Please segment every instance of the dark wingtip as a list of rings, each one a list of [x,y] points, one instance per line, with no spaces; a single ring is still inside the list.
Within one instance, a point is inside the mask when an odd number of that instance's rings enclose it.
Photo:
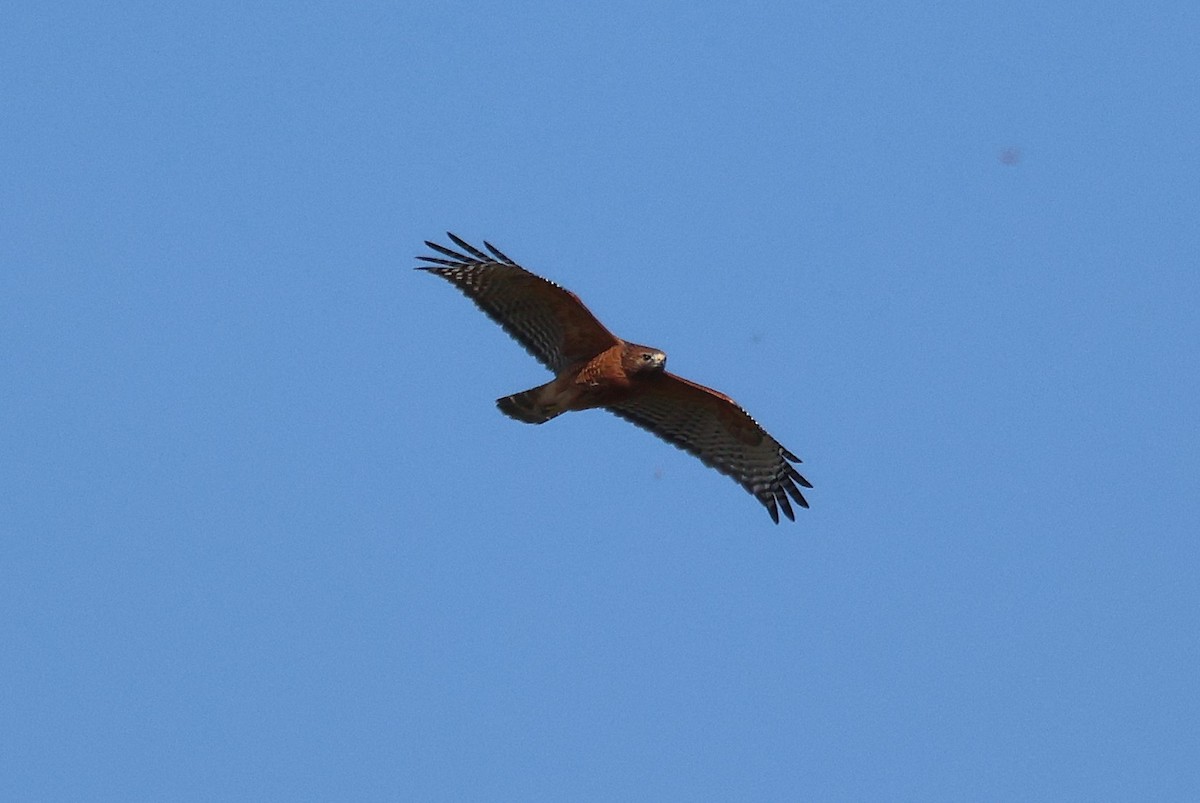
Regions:
[[[765,495],[760,497],[760,501],[766,508],[770,516],[775,524],[779,524],[780,520],[776,501],[773,495]]]
[[[469,254],[473,258],[482,262],[486,262],[491,261],[491,257],[452,233],[447,231],[447,236],[457,245]]]
[[[426,240],[425,245],[434,251],[450,258],[455,261],[450,262],[436,258],[421,256],[417,257],[419,260],[454,266],[460,266],[474,262],[488,263],[498,261],[505,264],[516,266],[514,261],[487,241],[483,244],[492,254],[485,253],[452,232],[446,231],[447,236],[455,246],[461,249],[462,253],[458,252],[432,241]]]
[[[794,513],[789,500],[788,495],[784,490],[780,489],[776,491],[776,496],[784,513],[790,521],[795,521]]]
[[[514,261],[489,242],[485,240],[484,245],[494,256],[502,262],[510,264],[515,264]]]
[[[785,478],[780,481],[780,490],[779,492],[782,496],[784,492],[802,508],[808,508],[809,504],[802,494],[794,481],[790,478]],[[804,478],[799,478],[802,483]]]
[[[456,260],[456,264],[463,262],[464,259],[468,259],[464,255],[446,247],[431,241],[426,241],[426,245],[432,250],[450,258]]]

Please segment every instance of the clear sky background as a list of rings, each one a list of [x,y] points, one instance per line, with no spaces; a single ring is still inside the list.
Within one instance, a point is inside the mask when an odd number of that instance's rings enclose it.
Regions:
[[[1196,799],[1200,794],[1200,502],[1200,6],[1194,2],[1015,3],[603,3],[6,4],[0,20],[0,799]],[[570,287],[619,335],[666,350],[671,370],[732,395],[804,462],[812,508],[778,527],[737,485],[647,434],[599,410],[528,427],[501,416],[492,400],[547,380],[546,372],[445,282],[410,269],[447,228],[474,242],[486,238],[531,269]]]

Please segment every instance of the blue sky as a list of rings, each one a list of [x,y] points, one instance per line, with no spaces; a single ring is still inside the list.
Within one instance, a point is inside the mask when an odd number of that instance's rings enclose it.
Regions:
[[[1200,7],[1193,3],[710,4],[684,4],[70,4],[16,3],[0,19],[0,371],[0,640],[0,797],[7,799],[1194,799],[1200,795],[1197,401],[1200,396]],[[546,380],[546,372],[448,285],[410,268],[443,231],[492,242],[526,266],[572,289],[619,335],[666,350],[673,371],[731,394],[804,462],[813,507],[778,528],[735,484],[639,430],[598,410],[531,427],[501,417],[492,400]]]

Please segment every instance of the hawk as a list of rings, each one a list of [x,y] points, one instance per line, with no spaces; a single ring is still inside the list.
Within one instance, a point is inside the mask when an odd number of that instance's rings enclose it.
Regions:
[[[556,376],[549,383],[496,400],[501,412],[523,423],[541,424],[567,411],[602,408],[650,432],[738,482],[764,506],[775,523],[779,523],[779,509],[794,522],[791,500],[803,508],[810,506],[797,486],[813,487],[791,464],[802,462],[765,431],[750,415],[726,395],[665,371],[666,355],[661,350],[624,341],[606,329],[572,292],[528,271],[485,240],[486,253],[448,232],[458,251],[426,240],[426,245],[442,256],[421,256],[417,259],[434,265],[417,268],[443,277],[462,292]]]

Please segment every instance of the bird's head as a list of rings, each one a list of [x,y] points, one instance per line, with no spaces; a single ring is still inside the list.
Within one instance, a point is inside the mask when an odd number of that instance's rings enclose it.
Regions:
[[[623,363],[626,371],[630,373],[643,374],[659,373],[665,370],[666,356],[664,352],[649,347],[633,344],[628,344],[625,350]]]

